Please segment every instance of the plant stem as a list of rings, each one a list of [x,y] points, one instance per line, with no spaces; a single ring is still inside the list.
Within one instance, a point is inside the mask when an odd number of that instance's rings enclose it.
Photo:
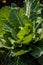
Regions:
[[[30,13],[30,4],[29,0],[25,0],[26,4],[26,14],[25,14],[29,19]]]

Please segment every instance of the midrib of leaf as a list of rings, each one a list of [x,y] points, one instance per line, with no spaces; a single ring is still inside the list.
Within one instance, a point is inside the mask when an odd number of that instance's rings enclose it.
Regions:
[[[22,24],[18,15],[15,13],[16,16],[20,25],[21,27],[22,25]]]
[[[26,4],[26,14],[25,14],[29,19],[30,13],[30,4],[29,0],[25,0]]]

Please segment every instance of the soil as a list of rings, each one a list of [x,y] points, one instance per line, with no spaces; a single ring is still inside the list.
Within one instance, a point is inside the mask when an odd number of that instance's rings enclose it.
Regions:
[[[23,7],[23,0],[2,0],[0,3],[0,8],[2,8],[4,6],[11,6],[11,3],[15,3],[18,7]]]

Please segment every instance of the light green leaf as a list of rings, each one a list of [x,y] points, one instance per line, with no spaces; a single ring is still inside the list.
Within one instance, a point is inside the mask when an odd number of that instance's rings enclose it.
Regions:
[[[17,56],[22,55],[30,51],[32,49],[26,50],[22,50],[24,49],[19,50],[15,49],[11,51],[11,55],[13,56]]]
[[[31,22],[29,22],[29,20],[27,16],[25,14],[25,10],[22,8],[20,8],[19,13],[19,17],[22,24],[23,25],[29,24],[30,27],[32,27]]]
[[[22,27],[24,28],[20,30],[17,35],[18,38],[21,39],[26,35],[28,35],[31,29],[29,29],[28,25],[24,27]]]
[[[24,37],[23,40],[23,44],[27,44],[31,41],[32,41],[33,34],[32,36],[32,34],[28,34],[30,35]]]
[[[0,35],[6,34],[5,33],[5,28],[4,30],[3,25],[1,21],[0,23]]]
[[[0,10],[0,20],[4,20],[2,19],[7,20],[9,19],[9,14],[11,9],[9,8],[11,7],[6,6],[4,8],[3,6]]]

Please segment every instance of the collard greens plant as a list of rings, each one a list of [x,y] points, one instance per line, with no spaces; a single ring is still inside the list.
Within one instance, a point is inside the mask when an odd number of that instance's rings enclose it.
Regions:
[[[43,53],[43,16],[42,18],[43,15],[42,14],[43,6],[41,6],[39,0],[25,0],[25,3],[23,8],[21,8],[14,6],[15,7],[11,6],[12,7],[6,6],[1,8],[0,11],[0,48],[4,48],[10,51],[9,56],[12,56],[17,58],[17,59],[14,64],[15,65],[24,65],[24,64],[22,63],[26,63],[25,64],[26,65],[29,65],[27,63],[23,62],[23,60],[22,59],[19,63],[20,57],[20,56],[27,53],[27,52],[36,58],[40,57]]]

